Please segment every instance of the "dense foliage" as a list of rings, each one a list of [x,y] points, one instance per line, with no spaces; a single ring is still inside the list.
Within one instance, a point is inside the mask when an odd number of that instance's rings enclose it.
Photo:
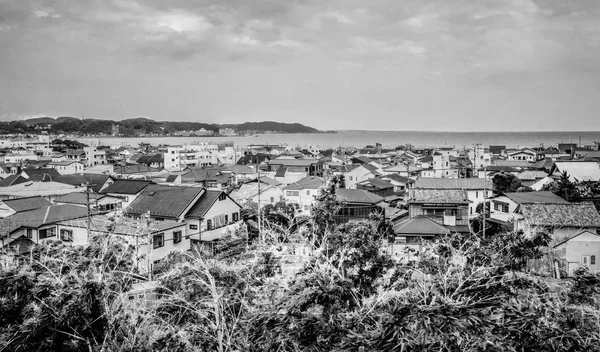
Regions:
[[[600,346],[600,331],[598,299],[600,279],[586,270],[578,271],[573,282],[541,278],[523,272],[527,260],[541,257],[551,238],[543,232],[527,237],[520,233],[502,233],[485,238],[454,235],[420,248],[418,259],[398,261],[392,259],[385,250],[387,243],[386,233],[370,221],[352,222],[336,225],[329,213],[340,205],[335,200],[335,187],[324,189],[315,207],[316,218],[287,236],[267,228],[259,241],[248,243],[245,231],[230,234],[210,250],[198,248],[182,253],[172,253],[160,262],[154,275],[158,296],[152,301],[128,301],[127,293],[137,276],[132,264],[133,251],[115,239],[96,239],[88,247],[70,247],[55,243],[40,247],[29,257],[16,258],[7,256],[0,263],[0,350],[123,351],[557,351],[594,351]]]

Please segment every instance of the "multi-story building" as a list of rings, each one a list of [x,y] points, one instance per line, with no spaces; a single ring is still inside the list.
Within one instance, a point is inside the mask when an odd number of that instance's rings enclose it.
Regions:
[[[176,171],[183,170],[189,167],[214,165],[220,163],[220,157],[217,145],[204,144],[181,146],[169,146],[164,156],[164,168],[171,171]]]

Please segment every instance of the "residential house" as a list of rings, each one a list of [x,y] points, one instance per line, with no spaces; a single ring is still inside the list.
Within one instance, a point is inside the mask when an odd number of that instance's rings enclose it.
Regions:
[[[56,169],[52,168],[42,168],[38,169],[23,169],[20,175],[33,181],[41,181],[48,178],[56,177],[61,175]]]
[[[356,188],[365,190],[378,195],[382,197],[392,196],[394,193],[395,186],[389,181],[384,180],[380,178],[372,178],[367,180],[362,181],[356,184]]]
[[[91,146],[82,148],[85,154],[83,161],[86,167],[90,167],[99,165],[103,165],[107,163],[107,156],[106,150]]]
[[[550,175],[555,178],[559,178],[563,172],[567,172],[571,181],[574,182],[590,181],[595,182],[600,181],[600,165],[594,161],[556,161],[550,171]]]
[[[265,177],[261,177],[260,182],[256,179],[247,181],[241,184],[238,189],[232,191],[230,195],[232,199],[242,206],[245,206],[251,204],[260,204],[261,208],[267,204],[275,204],[284,200],[284,192],[282,188],[282,184],[278,181]]]
[[[568,276],[573,276],[576,269],[583,266],[589,268],[592,273],[598,274],[600,271],[600,235],[596,232],[586,230],[579,233],[572,237],[563,240],[553,246],[553,257],[557,260],[559,267],[565,271]]]
[[[267,162],[267,171],[274,174],[273,178],[277,179],[279,177],[285,179],[279,181],[285,184],[294,182],[306,176],[323,176],[324,167],[324,163],[323,161],[311,158],[305,158],[299,159],[291,157],[280,156]],[[279,176],[277,172],[277,171],[279,171]]]
[[[55,204],[68,204],[80,206],[87,208],[89,204],[91,214],[98,214],[111,212],[122,208],[123,198],[108,195],[104,195],[93,193],[72,193],[56,198],[54,201]]]
[[[319,193],[320,188],[325,185],[325,179],[315,176],[308,176],[288,185],[283,188],[285,202],[297,205],[301,213],[305,213],[310,211],[311,207],[315,202],[315,198]]]
[[[194,184],[198,186],[215,189],[226,190],[233,185],[233,178],[231,174],[227,175],[222,172],[218,169],[204,168],[193,168],[182,174],[181,179],[183,184]]]
[[[412,184],[414,183],[414,180],[396,173],[392,174],[387,174],[380,177],[380,179],[390,182],[394,187],[394,193],[403,194],[406,189]]]
[[[393,230],[395,236],[393,240],[388,242],[386,249],[393,259],[404,258],[410,260],[413,256],[417,256],[423,251],[424,241],[435,241],[440,238],[451,234],[451,230],[446,226],[439,223],[425,216],[419,216],[412,218],[404,218],[394,223]]]
[[[517,212],[520,205],[525,204],[553,204],[562,203],[567,204],[569,202],[549,191],[541,191],[539,192],[506,192],[491,199],[490,210],[490,214],[491,220],[498,220],[497,222],[508,227],[509,229],[513,230],[513,225],[520,217]]]
[[[57,170],[61,175],[69,174],[82,173],[84,169],[84,165],[82,162],[74,160],[66,160],[68,161],[55,162],[51,162],[47,165],[49,168],[53,168]]]
[[[184,216],[188,225],[188,233],[191,239],[192,245],[202,245],[218,240],[228,232],[236,230],[241,224],[241,217],[240,212],[242,207],[223,191],[206,189],[202,194],[200,198]]]
[[[153,270],[158,262],[166,257],[170,253],[188,251],[191,247],[185,223],[172,220],[156,221],[143,217],[137,218],[120,217],[116,221],[106,215],[93,215],[90,221],[90,235],[110,235],[123,240],[134,248],[136,254],[134,258],[137,262],[137,266],[140,273],[146,273]],[[87,226],[86,218],[62,221],[57,223],[57,229],[63,242],[75,245],[83,245],[88,243]]]
[[[53,204],[49,202],[49,201],[39,196],[32,196],[30,197],[7,199],[0,201],[0,219],[5,218],[14,214],[37,209],[47,207]]]
[[[46,207],[14,214],[4,219],[0,223],[0,249],[8,246],[15,247],[18,243],[22,248],[15,248],[19,252],[28,252],[35,244],[49,240],[54,240],[58,239],[57,222],[79,218],[87,216],[87,210],[82,207],[70,205],[52,205]]]
[[[30,180],[24,177],[19,174],[15,174],[7,177],[1,180],[0,181],[0,188],[7,187],[23,183],[29,182]]]
[[[448,228],[451,232],[464,233],[469,233],[468,221],[469,219],[469,205],[470,203],[467,191],[462,189],[431,189],[413,188],[408,191],[407,198],[407,202],[409,206],[409,216],[411,219],[419,217],[426,217],[435,222]]]
[[[70,185],[52,181],[35,181],[27,180],[27,182],[19,183],[4,187],[0,187],[0,199],[8,199],[35,196],[41,196],[50,201],[65,194],[76,192],[84,192],[85,188]]]
[[[332,175],[343,175],[345,182],[345,189],[356,189],[356,184],[365,180],[367,180],[376,176],[372,171],[363,165],[355,164],[351,164],[349,165],[343,165],[335,169],[332,169]]]
[[[520,216],[515,222],[515,231],[522,231],[526,234],[538,231],[543,231],[551,235],[555,241],[560,241],[564,239],[570,238],[584,231],[590,231],[597,234],[600,229],[600,215],[592,203],[583,202],[585,203],[535,203],[521,204],[516,211]]]
[[[112,196],[119,197],[123,200],[122,207],[127,208],[140,194],[145,188],[152,184],[152,181],[140,180],[130,180],[118,179],[111,185],[107,187],[100,192],[103,194],[107,194]]]
[[[334,215],[334,218],[337,223],[344,223],[353,220],[370,220],[372,214],[378,214],[383,217],[386,215],[383,207],[384,203],[384,198],[382,197],[367,191],[359,189],[340,189],[342,188],[336,190],[336,196],[338,200],[342,202],[342,206],[338,213]]]
[[[164,166],[164,154],[150,154],[148,155],[144,155],[139,158],[138,158],[137,162],[138,164],[142,164],[156,169],[162,169]]]
[[[515,175],[520,180],[522,185],[526,187],[531,187],[536,184],[536,189],[540,184],[538,183],[544,179],[548,179],[548,175],[545,171],[533,170],[526,170]],[[539,188],[534,190],[540,190]]]
[[[493,191],[493,183],[487,179],[479,178],[457,178],[453,179],[447,178],[425,178],[421,177],[416,180],[413,186],[414,189],[449,190],[462,190],[466,191],[469,203],[468,208],[468,213],[470,217],[474,217],[478,215],[476,208],[479,204],[492,197]]]
[[[512,160],[533,162],[537,161],[537,153],[532,149],[526,148],[521,149],[509,149],[505,150],[504,155],[507,160]]]

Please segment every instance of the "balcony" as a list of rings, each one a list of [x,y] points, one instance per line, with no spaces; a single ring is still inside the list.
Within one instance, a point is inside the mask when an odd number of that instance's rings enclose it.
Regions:
[[[222,237],[226,234],[234,231],[238,229],[243,222],[238,220],[237,222],[211,230],[207,230],[201,231],[200,236],[200,241],[211,241],[216,240]],[[198,235],[194,235],[191,239],[198,239]]]

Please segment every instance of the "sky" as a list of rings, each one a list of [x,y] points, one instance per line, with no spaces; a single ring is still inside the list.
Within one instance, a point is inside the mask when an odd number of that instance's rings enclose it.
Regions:
[[[161,120],[233,123],[260,121],[299,122],[319,129],[400,130],[445,131],[600,130],[600,0],[170,0],[0,0],[0,121],[40,116],[69,116],[111,119],[146,117]]]

